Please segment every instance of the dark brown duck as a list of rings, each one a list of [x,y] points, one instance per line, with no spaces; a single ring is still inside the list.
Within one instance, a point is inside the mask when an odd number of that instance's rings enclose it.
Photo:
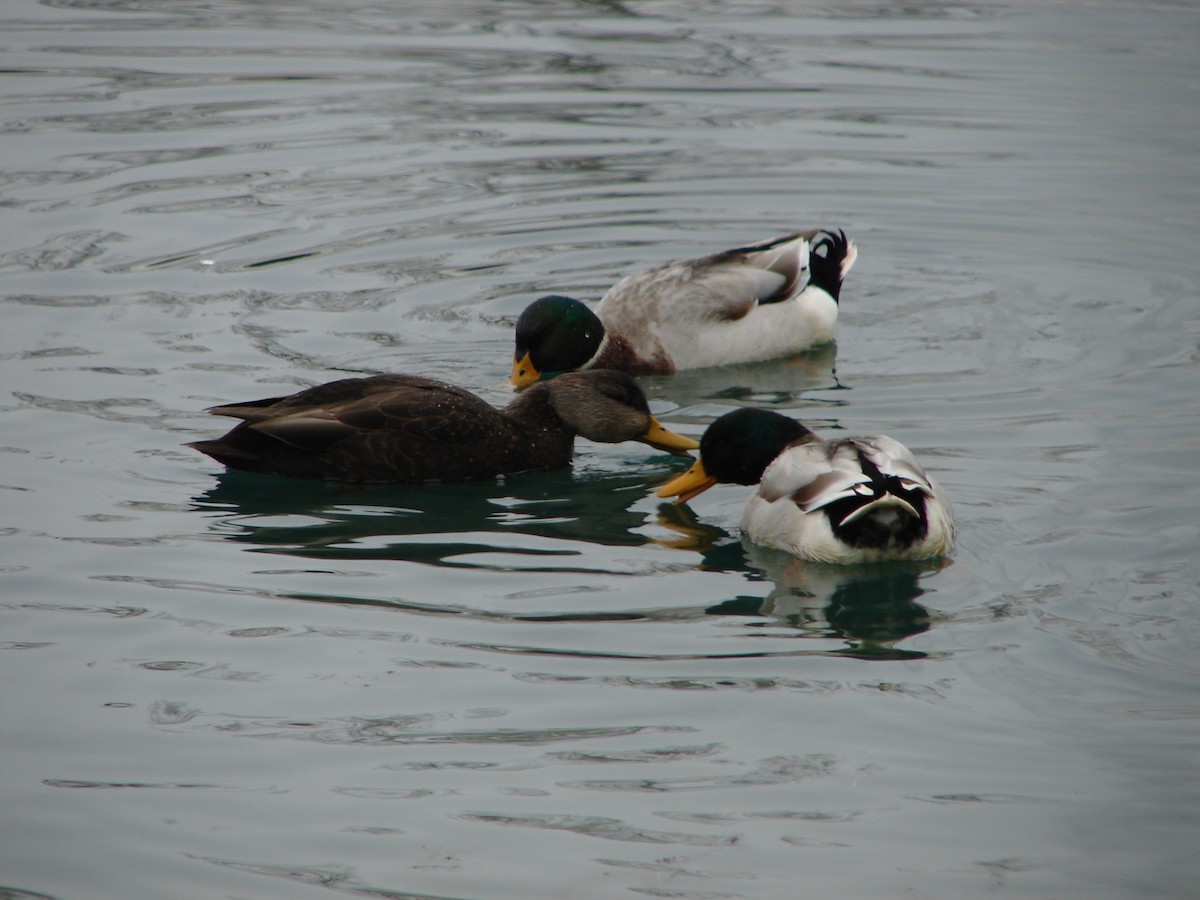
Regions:
[[[593,370],[567,374],[531,387],[501,410],[455,385],[418,376],[384,375],[338,380],[285,396],[213,407],[208,412],[243,420],[223,437],[188,444],[231,468],[302,478],[357,482],[394,482],[459,481],[569,466],[576,435],[609,444],[633,439],[676,454],[699,447],[696,441],[666,430],[651,414],[643,391],[630,376],[614,371]]]

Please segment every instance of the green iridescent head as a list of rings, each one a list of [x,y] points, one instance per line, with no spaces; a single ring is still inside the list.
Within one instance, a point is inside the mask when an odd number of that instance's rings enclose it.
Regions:
[[[600,320],[587,306],[575,299],[560,295],[550,295],[537,299],[523,311],[516,324],[514,363],[511,379],[517,387],[524,387],[548,375],[579,369],[596,355],[604,336],[604,328]]]

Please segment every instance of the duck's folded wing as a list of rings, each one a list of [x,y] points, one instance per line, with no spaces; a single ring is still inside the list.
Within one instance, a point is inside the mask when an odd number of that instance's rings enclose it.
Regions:
[[[734,263],[720,265],[696,274],[687,284],[681,297],[689,306],[689,313],[698,318],[722,320],[737,320],[747,315],[760,305],[787,299],[794,294],[801,279],[794,279],[783,273]]]
[[[409,389],[420,389],[442,391],[458,394],[469,393],[446,383],[418,376],[388,374],[337,380],[307,388],[290,395],[220,405],[207,409],[210,414],[238,418],[248,422],[254,422],[315,409],[332,408],[373,396]]]
[[[917,490],[929,497],[935,496],[935,490],[928,475],[909,449],[899,442],[889,437],[880,434],[855,438],[853,442],[863,456],[879,469],[882,474],[899,478],[904,489]]]
[[[707,308],[703,314],[716,318],[736,319],[745,316],[756,306],[784,301],[794,296],[807,280],[811,239],[819,232],[803,232],[726,251],[685,264],[690,270],[690,283],[695,292],[694,300],[702,297]]]
[[[287,399],[296,401],[272,408],[273,416],[250,422],[249,427],[292,446],[313,451],[323,450],[341,441],[386,432],[392,439],[418,441],[427,445],[448,444],[459,446],[488,439],[502,423],[501,415],[486,402],[464,390],[431,380],[405,376],[402,380],[396,377],[350,380],[358,383],[325,392],[318,388]],[[332,388],[339,383],[320,387]]]
[[[626,277],[613,286],[602,299],[596,313],[603,318],[646,317],[657,321],[736,320],[748,315],[756,306],[787,300],[796,294],[807,281],[810,244],[817,231],[793,233],[779,238],[661,267]]]
[[[716,271],[731,268],[746,274],[757,272],[757,300],[761,305],[789,299],[797,293],[807,278],[812,240],[821,233],[818,229],[791,234],[719,253],[700,261],[697,268],[710,268]]]
[[[765,470],[757,492],[763,499],[772,502],[788,497],[805,512],[815,510],[841,499],[871,492],[862,486],[870,483],[870,478],[860,470],[835,465],[827,444],[818,442],[795,446],[787,449]]]
[[[338,420],[336,416],[317,410],[307,413],[299,413],[267,419],[248,425],[251,429],[295,448],[315,452],[324,450],[343,440],[361,432],[348,424]]]

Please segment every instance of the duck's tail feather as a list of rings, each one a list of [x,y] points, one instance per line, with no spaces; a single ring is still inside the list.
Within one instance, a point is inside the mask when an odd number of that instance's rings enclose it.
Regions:
[[[843,230],[822,232],[821,237],[813,243],[809,259],[810,277],[810,284],[826,291],[834,300],[838,301],[843,280],[857,259],[857,247],[853,240],[847,237]]]

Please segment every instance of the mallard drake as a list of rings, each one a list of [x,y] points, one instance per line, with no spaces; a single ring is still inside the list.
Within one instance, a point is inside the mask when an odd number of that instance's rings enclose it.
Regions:
[[[636,374],[668,374],[678,370],[765,360],[793,354],[833,340],[841,283],[857,257],[856,245],[842,232],[805,231],[691,260],[671,263],[623,278],[607,291],[594,311],[575,299],[559,295],[544,296],[527,307],[517,321],[512,383],[521,388],[535,382],[543,375],[589,368],[609,368]]]
[[[946,554],[952,545],[954,529],[952,513],[942,491],[905,446],[887,436],[869,436],[823,440],[798,421],[768,410],[746,408],[725,414],[709,425],[701,439],[699,461],[656,493],[684,503],[718,482],[758,486],[745,505],[741,522],[744,535],[757,544],[782,550],[807,560],[836,563],[929,559]]]
[[[501,411],[464,389],[443,382],[410,375],[380,375],[339,380],[286,396],[213,407],[208,412],[243,420],[222,438],[188,444],[231,468],[289,476],[352,482],[396,482],[455,481],[566,467],[571,461],[576,434],[604,443],[637,440],[679,455],[698,447],[697,441],[668,431],[651,415],[644,393],[633,379],[624,373],[599,370],[566,375],[523,392]]]

